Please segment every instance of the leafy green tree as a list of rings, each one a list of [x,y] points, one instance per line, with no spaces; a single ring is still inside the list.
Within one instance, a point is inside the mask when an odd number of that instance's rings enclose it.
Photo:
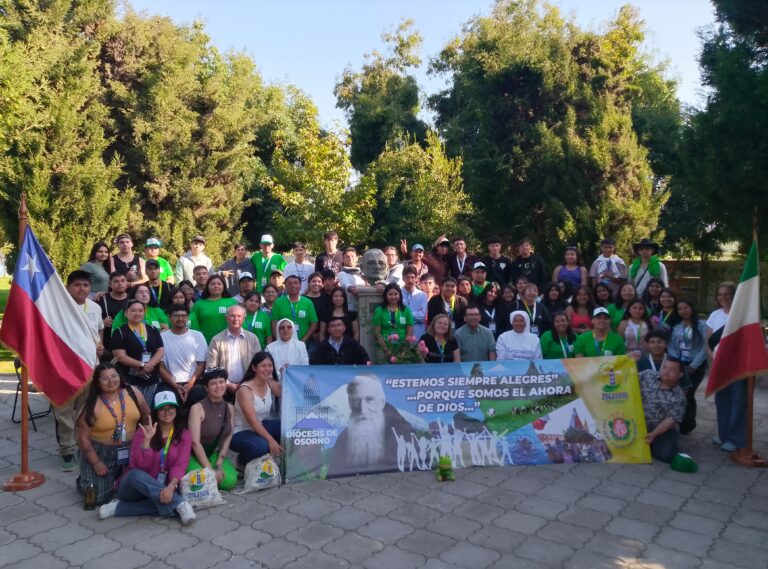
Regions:
[[[720,25],[702,34],[704,42],[700,60],[704,85],[709,88],[705,109],[693,114],[684,135],[684,177],[688,192],[702,205],[701,214],[711,233],[725,239],[750,242],[753,216],[757,215],[761,238],[768,236],[768,228],[762,221],[765,217],[768,194],[765,183],[768,178],[768,142],[764,134],[768,128],[768,80],[766,28],[766,9],[762,2],[715,1]]]
[[[246,193],[252,186],[260,167],[252,148],[257,123],[258,101],[264,88],[252,60],[241,54],[222,55],[211,45],[200,24],[178,27],[167,18],[139,16],[129,10],[120,22],[110,29],[105,39],[100,62],[114,124],[112,152],[124,160],[124,168],[118,187],[136,189],[138,199],[134,207],[144,212],[144,225],[134,228],[142,235],[156,234],[164,239],[167,249],[178,254],[184,251],[190,238],[199,233],[206,235],[208,252],[215,261],[230,255],[232,241],[240,238]]]
[[[499,0],[488,17],[478,17],[466,24],[462,36],[450,42],[432,63],[432,72],[451,75],[450,87],[430,99],[439,130],[445,138],[449,155],[463,155],[465,187],[479,212],[477,230],[499,232],[510,240],[529,234],[546,255],[559,258],[564,244],[574,243],[591,255],[602,235],[613,235],[625,252],[633,241],[657,230],[659,211],[669,195],[664,184],[655,184],[648,151],[633,123],[633,112],[646,98],[641,88],[655,85],[647,78],[659,72],[640,51],[644,31],[636,10],[624,6],[603,34],[580,30],[573,21],[564,19],[556,8],[534,0]]]
[[[21,193],[26,192],[31,225],[58,270],[65,274],[81,264],[96,240],[115,235],[129,217],[130,188],[122,194],[114,188],[121,166],[118,156],[108,156],[110,119],[98,73],[97,58],[100,48],[98,31],[111,16],[111,3],[97,1],[71,2],[57,0],[43,3],[5,0],[0,3],[3,25],[0,29],[0,188],[2,204],[0,215],[4,238],[14,243],[18,234],[17,211]]]
[[[422,144],[426,141],[426,124],[418,118],[419,106],[419,89],[415,78],[407,73],[409,69],[419,66],[421,61],[417,54],[422,42],[421,36],[413,30],[413,22],[407,19],[393,32],[381,36],[389,46],[389,53],[383,54],[376,52],[366,56],[366,62],[358,73],[348,68],[335,88],[337,107],[345,111],[349,124],[351,139],[351,163],[361,173],[384,149],[387,142],[401,135],[412,137]]]
[[[262,181],[281,208],[273,214],[272,224],[276,233],[284,244],[299,240],[315,251],[322,251],[323,232],[334,228],[347,243],[360,243],[366,240],[372,221],[371,212],[374,206],[375,186],[365,181],[352,185],[348,147],[337,134],[320,129],[316,106],[305,96],[294,89],[289,104],[296,128],[296,139],[290,144],[278,145],[271,158],[267,174]]]
[[[426,148],[415,142],[402,138],[391,141],[375,161],[370,165],[361,181],[363,185],[372,184],[376,189],[376,203],[373,213],[373,227],[371,242],[380,246],[398,244],[401,238],[408,238],[415,242],[431,243],[441,233],[471,235],[469,223],[474,212],[471,202],[463,189],[460,158],[447,158],[444,147],[435,132],[427,131]]]

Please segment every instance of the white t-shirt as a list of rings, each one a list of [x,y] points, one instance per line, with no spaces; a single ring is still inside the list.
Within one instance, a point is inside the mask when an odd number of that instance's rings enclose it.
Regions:
[[[167,329],[160,334],[165,348],[163,362],[175,381],[180,384],[187,383],[193,374],[198,364],[206,361],[208,348],[205,338],[201,332],[188,329],[184,334],[176,334]]]
[[[726,314],[722,308],[712,311],[705,324],[714,332],[725,326],[728,320],[728,314]]]
[[[314,265],[306,261],[303,263],[299,264],[294,261],[293,262],[287,263],[283,271],[285,278],[292,276],[297,276],[301,281],[301,286],[300,293],[301,295],[305,294],[308,289],[308,278],[310,274],[314,272]]]
[[[102,317],[101,308],[97,303],[87,298],[84,305],[80,305],[79,307],[83,312],[87,324],[92,335],[95,340],[99,338],[99,334],[104,328]]]

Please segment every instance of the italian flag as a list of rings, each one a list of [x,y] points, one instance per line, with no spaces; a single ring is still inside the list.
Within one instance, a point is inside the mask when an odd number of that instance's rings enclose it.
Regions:
[[[753,242],[742,273],[726,326],[716,352],[707,385],[706,396],[709,396],[737,381],[747,377],[762,374],[768,371],[768,358],[760,318],[760,294],[759,271],[757,244]]]

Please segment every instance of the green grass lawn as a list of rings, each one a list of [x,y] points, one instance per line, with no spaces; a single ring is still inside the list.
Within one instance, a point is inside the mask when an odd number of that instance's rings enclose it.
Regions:
[[[0,374],[10,374],[14,373],[13,364],[13,354],[0,345]],[[10,288],[10,280],[8,277],[0,278],[0,320],[3,317]]]

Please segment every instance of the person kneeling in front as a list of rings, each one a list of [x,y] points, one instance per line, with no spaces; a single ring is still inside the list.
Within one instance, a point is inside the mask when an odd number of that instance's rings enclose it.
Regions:
[[[648,370],[640,373],[639,377],[644,413],[648,432],[646,440],[651,446],[651,452],[653,457],[663,462],[669,463],[678,452],[679,425],[683,418],[686,407],[686,397],[678,384],[683,374],[683,365],[678,359],[667,358],[662,365],[660,371]]]
[[[281,397],[281,386],[278,382],[274,362],[269,352],[261,351],[252,358],[248,369],[237,391],[235,406],[235,426],[230,449],[238,453],[238,467],[244,467],[247,463],[268,453],[275,457],[283,452],[280,443],[280,423],[274,403],[276,397]]]
[[[190,459],[191,439],[189,431],[185,429],[185,420],[179,409],[179,404],[174,392],[162,391],[155,394],[151,416],[147,426],[140,425],[132,441],[128,468],[118,484],[117,499],[101,507],[98,512],[100,518],[148,515],[170,517],[177,513],[185,526],[196,519],[192,506],[178,493],[179,482],[185,473]]]

